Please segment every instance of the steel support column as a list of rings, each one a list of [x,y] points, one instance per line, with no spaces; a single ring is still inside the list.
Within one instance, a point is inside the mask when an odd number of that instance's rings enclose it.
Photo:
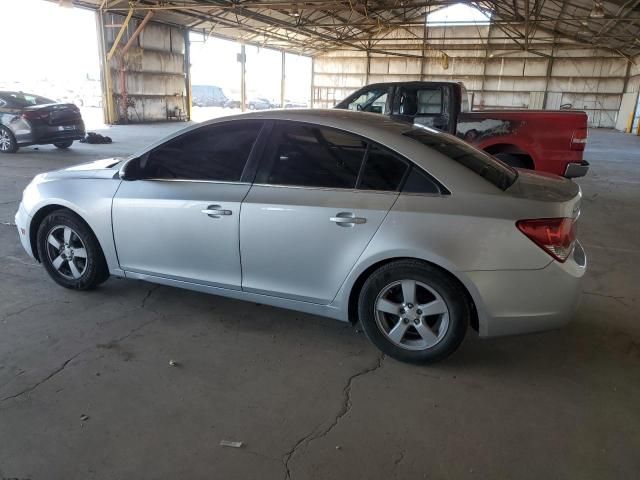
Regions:
[[[190,57],[190,46],[189,29],[184,29],[184,46],[185,44],[184,61],[185,85],[186,96],[185,105],[186,103],[187,120],[192,120],[192,89],[190,69],[191,68]]]
[[[239,58],[240,63],[241,67],[241,111],[245,112],[246,108],[246,56],[245,45],[243,42],[241,45],[241,52]]]
[[[98,11],[96,15],[96,20],[98,28],[99,51],[102,86],[103,110],[103,119],[106,124],[112,124],[116,123],[117,119],[114,102],[110,63],[107,59],[106,44],[106,39],[104,23],[104,16],[102,11]]]
[[[284,108],[285,102],[285,92],[286,74],[285,63],[286,57],[284,49],[281,53],[281,79],[280,104],[280,108]]]

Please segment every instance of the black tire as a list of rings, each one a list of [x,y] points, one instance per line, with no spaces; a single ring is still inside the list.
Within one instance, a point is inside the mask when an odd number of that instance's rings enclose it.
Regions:
[[[493,155],[503,162],[512,167],[517,168],[530,168],[522,158],[518,155],[509,154],[505,153],[497,153]]]
[[[19,147],[15,138],[11,130],[4,126],[0,126],[0,153],[15,153],[18,151]]]
[[[61,149],[65,149],[69,148],[73,144],[73,140],[63,140],[65,141],[54,142],[53,145],[58,148]]]
[[[54,281],[65,288],[80,290],[91,290],[108,279],[109,273],[105,258],[100,246],[94,234],[82,219],[72,212],[64,209],[54,211],[46,216],[39,226],[37,233],[37,245],[39,257],[47,272]],[[66,229],[70,229],[72,233],[68,242],[70,249],[64,249]],[[55,239],[59,240],[59,247],[54,246],[48,239],[53,234]],[[71,260],[65,259],[56,267],[53,262],[59,258],[71,258]],[[80,257],[79,249],[84,247],[85,258]],[[74,273],[71,268],[71,261],[76,269]]]
[[[373,272],[365,282],[359,296],[358,307],[358,317],[365,333],[372,343],[384,353],[397,360],[408,363],[425,364],[439,361],[449,356],[457,349],[464,338],[471,314],[465,293],[460,285],[448,274],[428,264],[415,260],[399,260],[383,266]],[[395,285],[403,281],[416,282],[415,304],[408,313],[391,314],[379,312],[376,308],[376,302],[381,298],[387,299],[385,292],[393,295],[399,287],[398,305],[402,305],[402,285]],[[443,303],[447,313],[421,316],[420,302],[426,304],[433,302]],[[390,330],[405,323],[403,335],[399,344],[394,342],[384,330],[390,325]],[[419,326],[422,331],[424,327],[436,338],[432,339],[435,343],[423,347],[419,343],[428,343],[418,331]]]

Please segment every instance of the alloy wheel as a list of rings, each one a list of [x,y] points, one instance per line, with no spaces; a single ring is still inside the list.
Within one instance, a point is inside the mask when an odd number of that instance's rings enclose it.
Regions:
[[[409,350],[425,350],[433,347],[443,339],[449,329],[449,308],[440,294],[432,288],[424,283],[409,279],[393,282],[382,289],[375,301],[375,319],[378,327],[388,340],[398,347]]]
[[[1,131],[0,129],[0,150],[3,151],[7,151],[11,149],[12,141],[12,140],[9,134],[6,130],[2,129]]]
[[[87,253],[85,245],[82,239],[77,232],[68,226],[63,225],[59,225],[52,228],[47,235],[47,254],[52,266],[57,270],[59,274],[68,279],[73,280],[80,279],[87,269]]]

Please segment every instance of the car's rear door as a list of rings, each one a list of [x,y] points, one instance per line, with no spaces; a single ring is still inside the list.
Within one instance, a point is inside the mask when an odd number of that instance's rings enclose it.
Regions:
[[[242,176],[263,125],[261,121],[237,120],[203,127],[178,137],[151,151],[146,158],[142,157],[142,178],[134,181],[123,181],[114,198],[112,210],[114,238],[121,267],[125,271],[158,276],[233,289],[241,289],[241,272],[239,250],[239,224],[240,206],[250,187],[250,182],[244,180]]]
[[[271,295],[322,304],[330,303],[349,272],[373,236],[397,197],[397,185],[404,174],[405,165],[392,169],[388,176],[376,174],[376,169],[384,169],[384,153],[377,147],[368,149],[368,142],[355,135],[335,129],[300,123],[276,122],[261,160],[255,182],[242,205],[240,221],[240,240],[243,274],[242,288],[246,291]],[[368,156],[367,164],[373,171],[368,176],[363,167]]]

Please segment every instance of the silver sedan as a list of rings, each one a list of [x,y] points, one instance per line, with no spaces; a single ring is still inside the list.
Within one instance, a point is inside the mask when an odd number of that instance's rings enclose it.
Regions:
[[[227,117],[192,126],[129,158],[108,159],[36,176],[26,189],[15,220],[26,253],[40,261],[54,281],[67,288],[87,291],[105,281],[110,275],[142,280],[287,308],[361,324],[369,339],[383,352],[402,361],[423,363],[441,360],[458,348],[469,325],[483,337],[529,332],[558,327],[569,321],[577,306],[586,265],[585,253],[575,237],[582,193],[575,183],[559,177],[511,168],[447,134],[399,123],[374,114],[329,110],[282,110]]]

